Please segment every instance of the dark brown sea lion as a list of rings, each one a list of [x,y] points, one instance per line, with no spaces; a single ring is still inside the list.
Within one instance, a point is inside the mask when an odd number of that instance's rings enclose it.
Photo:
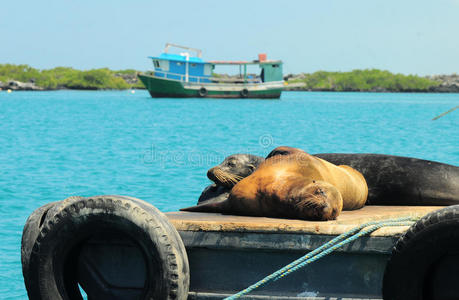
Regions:
[[[327,154],[315,154],[314,156],[321,158],[334,164],[343,164],[348,165],[362,173],[366,180],[369,190],[368,198],[366,205],[405,205],[420,206],[459,205],[459,167],[453,165],[432,161],[414,158],[379,154],[359,154],[329,153]]]
[[[267,159],[250,175],[243,179],[232,188],[228,199],[220,202],[207,203],[183,209],[185,211],[210,212],[217,212],[229,214],[300,219],[309,220],[331,220],[336,219],[342,209],[349,210],[361,208],[366,201],[368,190],[365,180],[359,172],[348,166],[336,166],[326,161],[308,154],[300,149],[284,147],[274,149],[290,151],[282,155],[274,154]]]
[[[369,191],[366,205],[411,205],[416,206],[459,205],[459,167],[452,165],[431,161],[407,157],[378,154],[356,154],[334,153],[313,154],[313,155],[331,163],[339,165],[347,165],[357,170],[365,177]],[[287,155],[293,150],[289,147],[278,147],[268,154],[267,158],[277,155]]]
[[[242,179],[248,176],[264,161],[263,157],[247,154],[234,154],[225,158],[223,162],[207,171],[207,177],[215,183],[210,185],[204,189],[197,203],[201,203],[205,201],[217,201],[226,200],[232,187]]]

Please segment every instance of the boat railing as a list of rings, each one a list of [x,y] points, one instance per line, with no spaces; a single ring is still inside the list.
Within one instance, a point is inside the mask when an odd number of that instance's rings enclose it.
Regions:
[[[169,48],[172,47],[179,48],[187,50],[196,52],[197,57],[201,58],[202,56],[202,50],[200,49],[193,48],[191,47],[183,46],[171,43],[166,43],[165,50],[164,48],[164,53],[168,53]]]
[[[208,82],[217,83],[260,83],[262,82],[260,78],[246,78],[244,81],[244,78],[238,78],[218,77],[214,77],[198,76],[188,75],[188,82],[203,83],[210,83]],[[151,73],[154,77],[167,79],[174,80],[182,82],[186,82],[186,75],[184,74],[170,72],[162,71],[152,71]]]

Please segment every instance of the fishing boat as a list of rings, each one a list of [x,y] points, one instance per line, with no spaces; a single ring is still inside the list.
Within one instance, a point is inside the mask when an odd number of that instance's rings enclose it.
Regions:
[[[266,54],[259,54],[257,60],[249,61],[203,61],[202,56],[202,50],[173,44],[167,43],[163,53],[156,57],[148,57],[153,61],[154,71],[138,74],[139,78],[153,98],[175,98],[180,97],[223,98],[280,98],[284,84],[282,72],[282,60],[268,60]],[[221,75],[214,72],[217,66],[232,66],[239,69],[238,74],[233,76]],[[259,66],[259,74],[248,74],[248,67]],[[178,54],[169,53],[171,47],[187,50]],[[191,56],[190,52],[195,54]]]

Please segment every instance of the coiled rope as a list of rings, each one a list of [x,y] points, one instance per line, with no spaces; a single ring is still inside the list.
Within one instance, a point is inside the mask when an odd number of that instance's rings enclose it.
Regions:
[[[361,237],[377,230],[383,227],[390,226],[410,226],[419,218],[407,217],[380,221],[374,221],[363,224],[334,238],[328,242],[305,255],[252,285],[245,289],[231,296],[224,299],[225,300],[231,300],[239,298],[258,288],[263,286],[272,281],[276,281],[305,266],[329,254],[335,250]]]

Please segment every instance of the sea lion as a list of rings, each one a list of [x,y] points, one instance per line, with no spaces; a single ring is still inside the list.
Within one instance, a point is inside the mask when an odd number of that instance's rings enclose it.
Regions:
[[[334,220],[342,210],[351,210],[361,208],[366,201],[368,190],[364,177],[357,171],[348,166],[336,166],[326,161],[308,154],[300,149],[285,147],[280,148],[290,151],[281,155],[271,155],[250,175],[238,182],[231,190],[227,200],[211,203],[205,203],[180,210],[186,211],[207,212],[216,212],[228,214],[285,218],[291,218],[307,220]]]
[[[207,177],[215,183],[205,188],[198,200],[198,204],[207,201],[217,201],[226,200],[232,187],[242,179],[251,174],[264,160],[264,158],[259,156],[248,154],[234,154],[225,158],[223,162],[207,171]]]
[[[313,155],[335,164],[343,164],[348,165],[362,173],[367,182],[369,191],[368,198],[366,205],[404,205],[423,206],[455,205],[459,204],[459,167],[452,165],[431,161],[413,158],[389,155],[375,154],[359,154],[327,153]]]

